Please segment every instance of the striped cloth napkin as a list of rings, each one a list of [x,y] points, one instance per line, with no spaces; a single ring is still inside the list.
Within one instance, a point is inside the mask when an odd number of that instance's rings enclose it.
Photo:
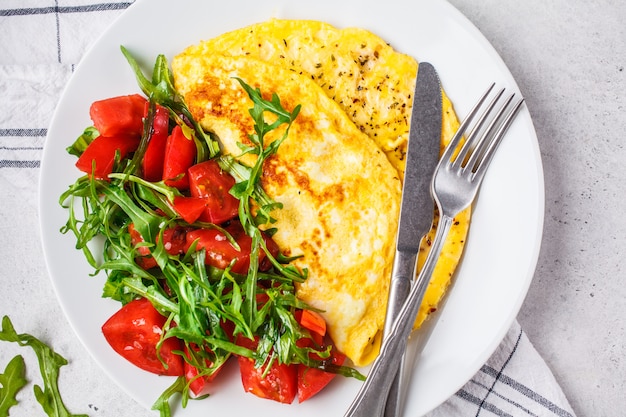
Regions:
[[[36,206],[39,168],[48,125],[57,102],[76,65],[91,44],[114,19],[133,2],[112,1],[105,3],[97,3],[85,0],[3,0],[0,4],[0,119],[0,187],[2,194],[0,205],[0,231],[9,230],[11,225],[22,222],[24,216],[36,217]],[[519,324],[515,322],[495,353],[471,380],[446,402],[427,415],[431,417],[502,416],[574,417],[574,413],[557,382],[543,360],[534,348]],[[2,279],[11,274],[12,259],[19,259],[33,251],[32,240],[24,242],[17,241],[8,247],[3,244]],[[29,233],[39,235],[38,231],[31,221]],[[101,404],[98,414],[106,412],[106,405]],[[0,369],[4,369],[7,363],[0,363]],[[111,407],[118,407],[113,399]],[[154,414],[146,410],[146,416]]]

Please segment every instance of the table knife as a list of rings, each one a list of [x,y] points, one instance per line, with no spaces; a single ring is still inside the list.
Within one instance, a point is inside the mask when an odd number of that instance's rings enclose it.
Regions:
[[[415,276],[417,259],[421,240],[431,227],[434,213],[434,204],[430,190],[430,186],[433,174],[439,159],[442,122],[442,96],[440,83],[436,70],[430,63],[423,62],[419,64],[411,114],[409,137],[406,158],[406,164],[394,261],[383,337],[388,334],[396,317],[408,295]],[[397,417],[401,415],[404,399],[403,375],[405,358],[403,357],[398,373],[390,391],[385,410],[384,417]]]

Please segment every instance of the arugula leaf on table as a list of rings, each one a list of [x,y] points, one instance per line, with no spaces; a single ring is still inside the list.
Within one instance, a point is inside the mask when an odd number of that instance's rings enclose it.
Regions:
[[[26,385],[27,381],[24,376],[25,374],[25,366],[23,357],[21,355],[17,355],[9,362],[3,374],[0,374],[0,417],[7,417],[9,414],[9,409],[18,403],[16,397],[17,393]]]
[[[22,346],[30,346],[37,356],[40,370],[44,385],[43,389],[37,385],[34,386],[35,397],[49,417],[89,417],[85,414],[73,414],[69,412],[63,402],[59,391],[58,384],[59,373],[60,367],[68,364],[67,360],[57,353],[47,345],[32,335],[26,334],[18,334],[15,330],[11,321],[8,316],[4,316],[2,320],[2,327],[0,330],[0,340],[10,342],[15,342]]]

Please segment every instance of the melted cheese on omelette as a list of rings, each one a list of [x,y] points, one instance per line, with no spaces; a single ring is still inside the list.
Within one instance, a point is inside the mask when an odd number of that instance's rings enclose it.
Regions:
[[[330,332],[337,346],[357,365],[364,365],[372,361],[378,352],[386,307],[389,276],[394,254],[389,251],[395,238],[392,224],[396,219],[400,196],[396,191],[388,198],[397,198],[392,210],[389,201],[374,198],[366,202],[348,193],[361,187],[363,173],[354,166],[328,158],[343,158],[332,153],[346,153],[345,158],[351,158],[352,146],[335,140],[334,127],[317,107],[319,102],[324,109],[332,107],[325,100],[319,101],[320,92],[337,104],[331,113],[342,112],[362,134],[349,134],[351,144],[358,142],[364,152],[372,152],[372,143],[382,150],[397,172],[395,176],[377,172],[378,158],[365,168],[370,181],[395,189],[404,175],[406,147],[417,63],[412,57],[399,53],[377,36],[365,30],[356,28],[338,29],[323,22],[275,19],[230,32],[188,48],[172,62],[177,86],[184,94],[194,113],[208,129],[218,134],[228,152],[238,153],[235,141],[243,140],[252,127],[220,109],[205,110],[219,99],[225,107],[231,102],[244,107],[241,94],[218,98],[233,83],[225,81],[217,86],[222,90],[210,91],[203,77],[214,71],[221,75],[225,70],[219,66],[227,62],[231,71],[250,83],[254,80],[264,92],[277,91],[288,109],[299,103],[320,113],[307,123],[323,132],[319,142],[309,148],[294,134],[280,147],[295,146],[294,156],[266,167],[264,186],[270,195],[285,204],[278,227],[282,236],[281,247],[300,251],[307,245],[305,260],[312,277],[297,290],[300,298],[324,310]],[[436,309],[448,286],[461,256],[471,214],[468,208],[456,218],[442,252],[415,322],[415,329]],[[441,147],[445,147],[459,126],[450,101],[442,90],[443,112]],[[433,228],[422,242],[418,259],[418,269],[422,266],[434,236],[437,219],[436,213]],[[361,220],[378,220],[370,225],[379,242],[366,237]],[[283,81],[299,85],[297,90],[284,93]],[[355,277],[367,277],[365,282],[374,283],[363,288]],[[267,81],[258,72],[276,71]],[[356,266],[349,269],[336,268],[336,263]],[[313,191],[321,183],[327,187],[326,191]],[[383,229],[377,216],[389,221]],[[341,129],[355,130],[342,121]],[[341,224],[344,220],[352,224],[347,230]],[[360,211],[358,222],[350,217]],[[376,269],[367,264],[371,256]],[[228,60],[228,56],[248,58]],[[343,171],[355,169],[351,176]]]
[[[370,362],[377,353],[380,340],[392,263],[401,189],[398,173],[373,141],[356,127],[336,103],[327,97],[316,83],[291,71],[252,58],[205,55],[199,57],[179,56],[172,63],[176,78],[176,86],[183,95],[191,111],[200,123],[219,137],[225,152],[237,156],[240,152],[237,142],[249,144],[248,134],[255,128],[248,111],[253,104],[234,77],[240,77],[254,88],[277,93],[284,107],[289,110],[302,103],[301,111],[289,130],[289,136],[281,145],[277,153],[264,164],[262,186],[270,196],[283,204],[283,208],[274,212],[276,233],[273,237],[280,247],[290,250],[286,255],[304,255],[293,263],[310,271],[307,280],[298,287],[298,297],[313,306],[325,311],[330,334],[338,348],[359,365]]]

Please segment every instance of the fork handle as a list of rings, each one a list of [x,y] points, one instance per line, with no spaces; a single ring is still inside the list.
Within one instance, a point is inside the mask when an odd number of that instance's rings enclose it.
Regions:
[[[390,388],[384,413],[384,417],[401,417],[409,383],[408,378],[412,371],[416,359],[425,345],[427,340],[423,340],[416,349],[411,352],[411,355],[403,354],[400,360],[399,368],[396,379]],[[415,291],[419,294],[418,309],[421,304],[422,300],[432,276],[447,236],[451,227],[453,219],[451,217],[443,215],[439,222],[434,239],[424,264],[417,277],[414,283]]]
[[[407,299],[415,276],[418,249],[409,253],[397,251],[394,261],[392,280],[391,279],[383,337],[386,338],[390,331],[395,318]],[[402,379],[404,364],[404,356],[395,378],[391,385],[388,397],[386,401],[384,415],[392,417],[399,415],[402,403],[401,397],[403,383]]]
[[[381,347],[380,354],[374,362],[366,380],[344,416],[345,417],[367,417],[382,416],[389,392],[399,368],[402,356],[406,350],[407,340],[412,330],[417,313],[436,264],[435,260],[438,259],[453,221],[451,216],[441,214],[437,230],[429,256],[433,261],[425,265],[414,284],[404,305],[400,311]]]

